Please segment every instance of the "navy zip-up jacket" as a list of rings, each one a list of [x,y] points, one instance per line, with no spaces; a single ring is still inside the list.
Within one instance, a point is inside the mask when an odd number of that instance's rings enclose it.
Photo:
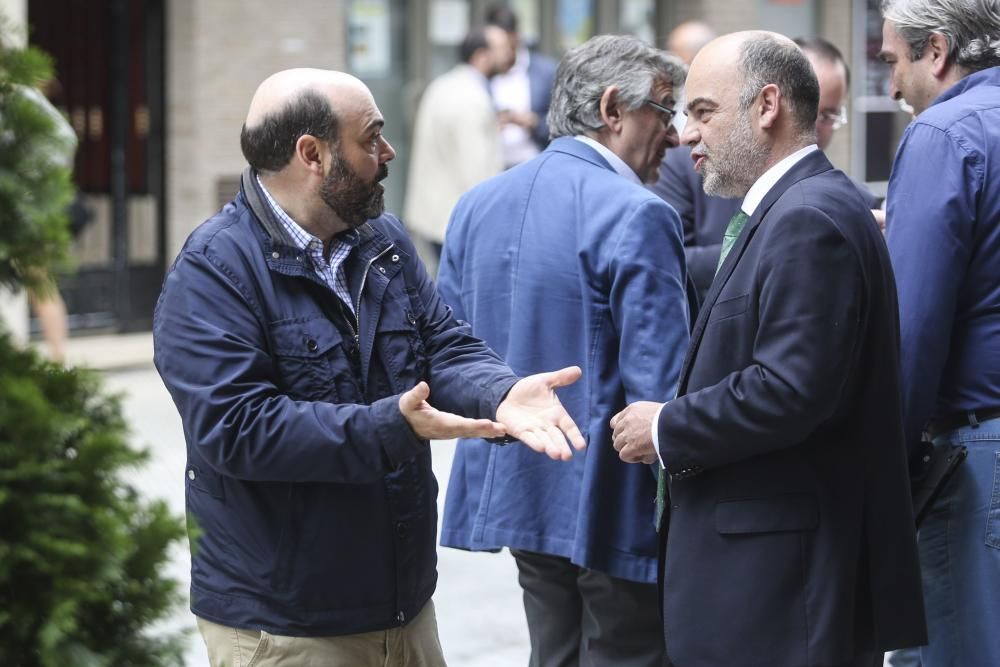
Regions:
[[[398,220],[386,214],[357,228],[358,244],[344,264],[357,316],[353,316],[308,265],[310,258],[296,248],[267,205],[251,170],[245,171],[240,195],[192,233],[168,274],[154,316],[155,365],[180,411],[187,445],[186,494],[188,511],[197,528],[192,548],[191,609],[196,615],[220,624],[295,636],[328,636],[366,632],[400,625],[415,617],[433,593],[436,582],[436,487],[428,442],[417,438],[399,411],[398,396],[421,380],[428,380],[435,408],[477,418],[490,418],[517,378],[441,301]]]

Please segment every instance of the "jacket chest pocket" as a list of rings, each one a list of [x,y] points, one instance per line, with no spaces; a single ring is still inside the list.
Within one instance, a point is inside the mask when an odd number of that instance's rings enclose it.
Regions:
[[[272,323],[271,330],[275,363],[276,383],[281,391],[296,400],[324,401],[329,402],[355,401],[361,396],[350,356],[358,354],[352,339],[344,339],[333,323],[323,317],[305,320],[291,320]]]
[[[429,364],[425,345],[419,330],[420,324],[420,315],[415,312],[409,299],[404,296],[384,304],[376,329],[376,345],[385,370],[395,384],[394,391],[407,390],[419,381],[428,379]]]

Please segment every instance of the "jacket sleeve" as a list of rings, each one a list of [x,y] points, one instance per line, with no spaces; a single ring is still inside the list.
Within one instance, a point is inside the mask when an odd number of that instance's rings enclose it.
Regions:
[[[700,186],[700,177],[691,175],[690,149],[678,147],[668,150],[660,169],[660,176],[656,184],[649,187],[652,191],[676,210],[682,224],[684,249],[687,270],[702,296],[707,292],[714,277],[721,247],[721,243],[702,246],[698,245],[697,230],[698,225],[696,199],[705,195],[692,189]]]
[[[711,469],[800,443],[818,426],[833,415],[855,359],[861,325],[859,307],[863,302],[863,267],[854,248],[828,216],[818,209],[802,206],[771,215],[757,232],[764,235],[756,280],[748,297],[760,302],[751,362],[744,368],[731,372],[716,384],[678,398],[662,408],[657,426],[661,457],[671,474],[688,469]],[[751,323],[740,329],[751,335]],[[710,314],[707,328],[714,324]]]
[[[938,128],[916,122],[908,128],[895,160],[889,186],[887,217],[887,241],[896,281],[899,304],[904,423],[907,443],[916,443],[927,420],[931,418],[951,344],[952,331],[961,294],[961,287],[975,247],[976,222],[984,175],[975,155]]]
[[[189,449],[194,450],[218,473],[247,481],[366,483],[380,479],[386,471],[417,454],[427,443],[417,438],[398,409],[398,396],[386,397],[370,405],[317,402],[293,400],[276,386],[275,368],[252,291],[242,284],[236,271],[200,251],[185,250],[167,277],[154,316],[154,362],[180,413]]]
[[[689,322],[684,255],[680,221],[676,213],[662,201],[652,198],[640,206],[626,223],[618,226],[618,237],[614,246],[610,268],[611,291],[609,297],[611,314],[619,339],[618,364],[628,403],[640,400],[664,402],[674,397],[680,370],[689,341]]]
[[[428,275],[421,261],[412,261],[407,270],[407,284],[412,285],[419,304],[421,334],[430,361],[429,368],[430,403],[438,409],[473,418],[495,418],[497,407],[519,378],[486,343],[474,335],[469,324],[459,320]],[[444,285],[457,304],[459,300],[456,285],[446,277]],[[456,248],[447,246],[441,261],[453,264]],[[405,251],[415,257],[415,251],[408,238],[398,241]]]

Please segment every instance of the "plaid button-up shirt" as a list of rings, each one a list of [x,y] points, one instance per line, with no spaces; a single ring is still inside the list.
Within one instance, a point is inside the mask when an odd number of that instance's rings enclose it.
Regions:
[[[336,238],[332,239],[329,260],[324,257],[323,242],[317,237],[309,233],[292,219],[273,198],[258,176],[257,180],[269,205],[298,248],[311,258],[315,274],[322,279],[347,306],[354,314],[354,310],[343,264],[354,246],[346,241]]]

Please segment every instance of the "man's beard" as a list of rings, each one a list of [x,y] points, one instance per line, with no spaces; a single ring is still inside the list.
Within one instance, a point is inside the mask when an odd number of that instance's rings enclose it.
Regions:
[[[755,141],[749,113],[741,112],[731,133],[723,143],[710,151],[704,144],[697,145],[693,150],[704,154],[707,158],[702,169],[704,191],[709,195],[732,198],[743,198],[752,185],[763,173],[770,156],[770,147],[760,144]]]
[[[344,160],[338,157],[327,176],[320,187],[320,196],[339,218],[351,228],[357,227],[369,220],[380,216],[384,210],[384,189],[379,182],[387,177],[388,171],[386,164],[381,165],[376,178],[368,184],[360,178]]]

